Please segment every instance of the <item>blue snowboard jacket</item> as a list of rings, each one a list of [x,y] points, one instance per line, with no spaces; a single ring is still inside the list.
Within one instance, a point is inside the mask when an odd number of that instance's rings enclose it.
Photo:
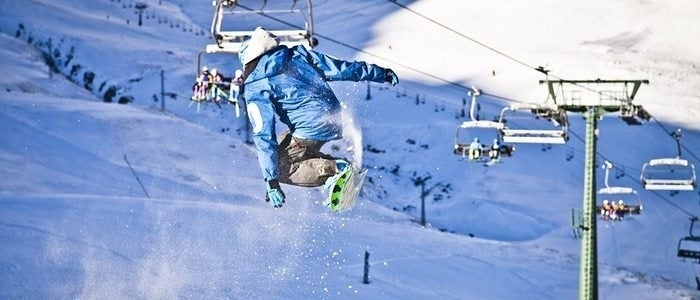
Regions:
[[[264,53],[260,58],[256,67],[246,78],[244,84],[244,95],[250,120],[252,124],[254,140],[258,153],[258,160],[266,181],[278,179],[278,142],[276,138],[275,113],[281,122],[287,125],[293,136],[306,139],[324,142],[341,138],[340,103],[326,81],[366,81],[384,82],[387,74],[386,69],[359,61],[350,62],[336,59],[301,46],[288,47],[283,45]]]

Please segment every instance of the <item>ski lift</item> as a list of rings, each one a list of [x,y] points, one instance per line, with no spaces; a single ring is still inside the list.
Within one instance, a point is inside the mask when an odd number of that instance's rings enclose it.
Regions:
[[[472,142],[469,138],[477,138],[477,140],[480,144],[480,156],[488,156],[491,145],[481,143],[485,141],[497,140],[500,145],[499,150],[501,155],[511,157],[515,148],[511,145],[504,145],[499,137],[498,132],[502,127],[499,122],[487,121],[465,121],[457,127],[455,138],[454,153],[462,156],[463,157],[468,157],[469,155],[470,146]],[[484,130],[488,131],[492,131],[491,140],[488,135],[483,133]],[[475,134],[480,131],[482,132],[479,134]],[[482,138],[478,138],[480,134]]]
[[[612,163],[605,161],[603,167],[605,170],[605,187],[598,190],[598,194],[606,201],[610,201],[614,203],[619,203],[621,200],[624,204],[621,210],[622,216],[632,214],[640,215],[641,214],[643,207],[640,197],[636,190],[628,187],[619,187],[615,186],[611,187],[608,182],[609,176],[609,172],[613,167]],[[602,203],[596,207],[597,214],[603,214],[604,210]]]
[[[660,190],[683,191],[690,191],[695,190],[697,184],[696,179],[695,167],[687,160],[681,158],[681,148],[680,144],[681,134],[681,129],[677,129],[671,136],[677,141],[678,156],[674,158],[663,158],[653,159],[643,165],[643,167],[640,180],[647,190]]]
[[[568,139],[568,120],[566,111],[560,109],[555,106],[535,104],[520,104],[508,106],[502,109],[499,120],[504,126],[501,131],[501,135],[504,142],[512,143],[562,144],[565,144]],[[528,122],[527,127],[519,128],[513,128],[514,123],[513,120],[524,120]],[[550,125],[544,125],[541,119],[549,121]],[[540,124],[535,127],[531,126],[534,121]],[[508,121],[508,126],[505,125]]]
[[[691,220],[691,225],[689,231],[689,236],[680,239],[678,245],[677,252],[677,256],[684,259],[690,259],[694,260],[700,264],[700,236],[695,236],[693,233],[694,223],[698,220],[697,217],[694,217],[689,220]]]
[[[281,6],[285,1],[274,1],[273,7],[268,7],[268,0],[263,0],[260,9],[254,9],[244,4],[242,0],[214,0],[215,11],[211,26],[211,32],[216,44],[206,45],[206,53],[215,53],[219,52],[234,53],[238,52],[242,43],[252,35],[254,29],[264,23],[259,20],[252,19],[251,16],[264,16],[277,22],[263,26],[278,38],[281,45],[286,45],[290,47],[297,45],[304,45],[310,47],[314,47],[319,43],[314,34],[313,17],[311,0],[306,0],[306,7],[295,8],[299,0],[291,0],[291,7]],[[235,23],[247,30],[222,30],[223,18],[228,15],[232,15],[236,17],[226,19]],[[288,17],[294,14],[304,14],[304,26],[294,24]],[[279,24],[285,24],[287,28],[278,28]]]
[[[503,129],[503,124],[495,121],[478,120],[475,114],[476,106],[476,99],[482,92],[474,87],[467,94],[471,96],[470,113],[470,120],[464,122],[457,127],[455,137],[453,153],[464,157],[470,157],[471,143],[474,141],[478,141],[480,145],[478,159],[469,158],[470,161],[483,162],[489,155],[492,145],[481,143],[484,141],[490,142],[492,140],[500,145],[498,149],[499,153],[498,157],[504,156],[511,157],[514,151],[514,146],[504,144],[500,137],[499,131]]]

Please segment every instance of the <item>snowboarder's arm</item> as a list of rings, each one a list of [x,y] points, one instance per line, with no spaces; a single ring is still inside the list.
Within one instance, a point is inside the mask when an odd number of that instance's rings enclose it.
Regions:
[[[355,61],[351,62],[337,59],[332,57],[312,50],[308,50],[308,56],[317,68],[322,71],[328,81],[360,81],[389,82],[393,84],[391,76],[392,71],[375,65],[360,61]]]
[[[274,110],[272,104],[268,101],[250,101],[247,107],[249,118],[253,128],[253,138],[258,154],[258,159],[265,181],[278,180],[278,169],[277,165],[278,157],[278,145],[275,134],[275,127]]]

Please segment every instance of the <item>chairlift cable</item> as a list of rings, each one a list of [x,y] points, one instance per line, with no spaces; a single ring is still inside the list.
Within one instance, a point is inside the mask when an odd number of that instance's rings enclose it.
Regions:
[[[652,118],[657,125],[673,139],[675,139],[672,134],[672,131],[669,131],[659,120],[652,116]],[[700,158],[696,155],[688,148],[685,145],[681,144],[681,148],[687,153],[694,158],[695,158],[696,161],[700,162]]]
[[[507,54],[492,47],[487,45],[486,44],[453,29],[433,19],[410,8],[404,5],[399,3],[395,0],[387,0],[398,6],[434,24],[447,30],[483,47],[504,57],[514,62],[527,68],[541,72],[547,74],[544,70],[532,66]]]
[[[549,74],[550,70],[546,70],[541,66],[535,67],[501,51],[482,42],[474,38],[470,37],[439,22],[406,6],[397,2],[396,0],[387,0],[390,2],[422,18],[464,38],[495,53],[496,53],[514,62],[519,65],[526,67],[528,69],[544,74],[547,78],[551,77],[557,80],[563,81],[564,79],[555,75]],[[600,94],[602,92],[590,87],[582,85],[573,81],[571,84],[592,92]],[[614,96],[610,99],[621,101],[628,100]],[[507,98],[501,98],[507,100]]]
[[[391,63],[432,78],[449,84],[457,87],[461,90],[470,89],[470,88],[462,84],[434,75],[418,69],[381,56],[359,48],[349,44],[315,32],[314,35],[316,36],[358,52],[360,52],[379,59],[384,60]],[[267,14],[259,13],[261,15],[296,29],[303,29],[298,26],[285,21]],[[238,4],[238,6],[246,10],[255,11],[251,8]]]
[[[322,38],[355,51],[360,52],[385,61],[423,75],[459,88],[461,92],[472,88],[461,84],[421,70],[417,68],[378,55],[324,35],[314,32],[314,36]],[[388,0],[402,8],[407,10],[433,23],[465,38],[503,56],[508,58],[513,61],[532,70],[539,72],[558,80],[565,80],[554,75],[550,75],[548,70],[545,70],[541,67],[534,67],[505,53],[465,35],[418,12],[398,3],[396,0]],[[267,14],[258,11],[260,15],[294,28],[302,30],[303,28]],[[526,103],[528,102],[518,100],[489,93],[481,93],[484,95],[503,100],[519,103]],[[592,88],[575,83],[572,84],[595,93],[601,92]],[[251,11],[255,11],[254,9],[238,4],[239,7]],[[620,99],[614,96],[613,99],[622,101],[626,99]]]
[[[396,61],[371,52],[354,46],[349,44],[316,32],[314,32],[314,36],[324,39],[355,51],[363,53],[378,59],[386,61],[393,64],[412,71],[448,84],[455,87],[459,88],[460,93],[463,93],[465,89],[470,91],[471,87],[465,85],[430,73],[408,65]],[[519,103],[528,103],[528,102],[498,95],[490,93],[482,92],[483,95],[502,100]],[[260,15],[296,29],[304,29],[298,26],[270,15],[258,12]],[[250,11],[257,11],[253,9],[237,3],[237,6]]]

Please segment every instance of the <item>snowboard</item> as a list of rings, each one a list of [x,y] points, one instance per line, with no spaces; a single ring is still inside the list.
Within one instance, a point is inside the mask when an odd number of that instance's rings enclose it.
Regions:
[[[354,167],[348,168],[329,189],[329,194],[327,199],[322,203],[325,205],[330,207],[331,211],[336,212],[341,212],[349,209],[353,207],[356,201],[358,195],[368,171],[367,169],[357,169]]]

